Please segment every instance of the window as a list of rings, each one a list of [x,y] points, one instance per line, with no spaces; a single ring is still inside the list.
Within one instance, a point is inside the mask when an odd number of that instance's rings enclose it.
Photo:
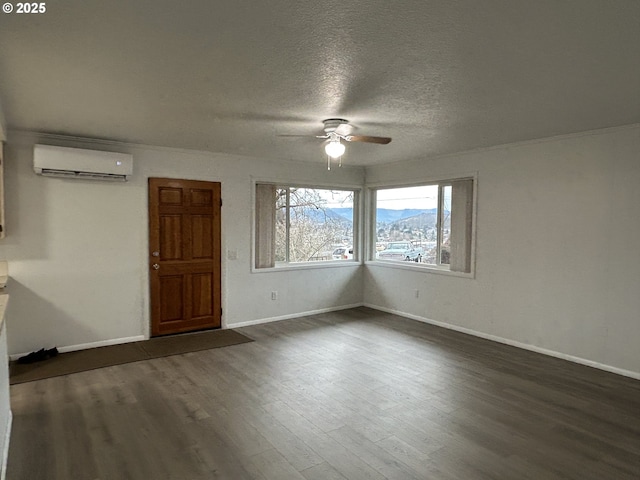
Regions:
[[[354,259],[354,203],[356,196],[356,190],[332,189],[262,183],[256,183],[255,252],[255,268],[267,268],[304,262],[316,262],[350,260]]]
[[[451,271],[471,273],[473,206],[474,179],[465,178],[407,187],[379,188],[374,190],[375,206],[375,258],[382,261],[411,262],[424,266],[429,266]]]

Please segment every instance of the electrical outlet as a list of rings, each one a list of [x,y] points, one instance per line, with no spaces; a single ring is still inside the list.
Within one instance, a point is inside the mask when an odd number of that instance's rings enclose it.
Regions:
[[[420,293],[418,289],[417,288],[414,292],[415,296],[415,298],[419,298],[419,293]]]
[[[278,296],[278,292],[276,291],[272,291],[271,294],[271,299],[273,300],[277,300]]]

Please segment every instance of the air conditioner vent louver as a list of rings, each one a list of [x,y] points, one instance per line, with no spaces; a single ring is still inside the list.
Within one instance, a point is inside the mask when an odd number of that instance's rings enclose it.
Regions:
[[[74,177],[76,176],[76,172],[57,170],[47,169],[43,169],[38,173],[44,176],[61,177]]]
[[[34,145],[34,171],[39,175],[62,178],[116,181],[127,181],[133,170],[133,161],[132,156],[128,154],[100,151],[43,145]]]

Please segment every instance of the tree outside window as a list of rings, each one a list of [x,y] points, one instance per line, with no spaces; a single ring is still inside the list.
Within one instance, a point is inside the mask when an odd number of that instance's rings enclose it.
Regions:
[[[265,184],[256,184],[256,268],[272,267],[283,264],[353,259],[354,229],[354,205],[355,191]],[[267,230],[269,234],[261,234]]]

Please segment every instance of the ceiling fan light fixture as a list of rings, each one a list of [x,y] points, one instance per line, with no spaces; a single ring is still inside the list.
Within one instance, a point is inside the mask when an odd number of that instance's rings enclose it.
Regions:
[[[339,139],[335,139],[337,140],[332,140],[326,144],[325,149],[326,154],[330,157],[334,159],[341,157],[344,153],[346,148],[344,144],[341,143]]]

